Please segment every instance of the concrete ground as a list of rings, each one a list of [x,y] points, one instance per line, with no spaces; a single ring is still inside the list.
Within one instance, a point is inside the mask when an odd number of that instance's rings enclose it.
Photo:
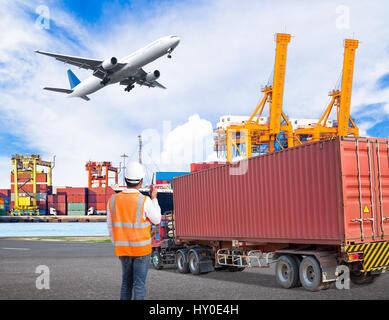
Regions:
[[[119,260],[114,257],[112,244],[106,243],[82,243],[55,241],[0,240],[0,299],[38,299],[42,300],[61,299],[79,300],[86,299],[118,299],[121,280],[121,268]],[[357,286],[351,285],[351,290],[337,290],[334,285],[328,290],[312,293],[300,288],[288,290],[279,287],[275,280],[273,268],[269,269],[252,269],[234,273],[223,271],[197,276],[189,274],[181,274],[171,267],[158,271],[150,267],[147,283],[148,291],[148,299],[181,300],[181,299],[196,300],[204,299],[208,300],[229,299],[235,300],[245,299],[317,299],[321,300],[334,299],[389,299],[389,273],[384,274],[373,284],[366,286]],[[40,274],[36,273],[36,268],[41,265],[48,266],[50,274],[50,289],[37,290],[36,281]]]

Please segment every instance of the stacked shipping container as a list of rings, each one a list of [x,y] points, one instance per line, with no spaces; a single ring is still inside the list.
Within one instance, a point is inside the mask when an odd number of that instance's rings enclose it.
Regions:
[[[0,189],[0,216],[4,216],[8,214],[9,210],[10,196],[10,190],[6,189]]]
[[[61,189],[57,189],[57,194],[60,195],[66,195],[67,201],[67,215],[72,216],[77,216],[84,215],[86,214],[87,198],[87,188],[73,188],[69,187],[67,188]]]
[[[5,216],[7,211],[6,208],[5,199],[4,197],[0,197],[0,216]]]
[[[89,188],[88,191],[88,208],[93,208],[96,212],[98,214],[106,214],[106,211],[107,203],[110,198],[115,192],[111,187],[106,187],[108,188]]]
[[[43,180],[41,176],[37,185],[37,204],[40,209],[40,214],[43,215],[50,212],[50,208],[56,209],[56,215],[68,215],[72,216],[85,215],[89,208],[93,208],[96,214],[106,214],[106,206],[109,199],[115,192],[111,187],[105,188],[84,188],[60,187],[52,188],[41,182]],[[14,185],[12,182],[11,187],[13,189],[0,189],[0,215],[8,215],[11,208],[13,209],[15,196],[14,191]],[[31,197],[33,193],[33,186],[27,183],[29,178],[27,176],[19,175],[19,176],[26,184],[19,183],[19,197]],[[56,194],[52,194],[53,189]]]
[[[50,195],[49,194],[47,203],[48,205],[48,211],[49,213],[51,208],[52,208],[56,210],[56,214],[59,215],[66,215],[67,213],[67,206],[66,195],[62,194],[58,194],[56,195]]]

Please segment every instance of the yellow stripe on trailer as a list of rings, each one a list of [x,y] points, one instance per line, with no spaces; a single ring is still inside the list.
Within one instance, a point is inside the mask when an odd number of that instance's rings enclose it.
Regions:
[[[389,267],[389,242],[374,242],[365,244],[357,245],[351,245],[345,246],[345,254],[356,252],[363,252],[364,259],[363,262],[363,270],[360,270],[363,272],[384,270]]]

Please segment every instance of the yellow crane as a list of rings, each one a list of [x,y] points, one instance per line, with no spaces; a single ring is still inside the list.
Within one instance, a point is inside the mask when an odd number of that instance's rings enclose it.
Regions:
[[[359,136],[359,130],[354,121],[350,115],[351,98],[353,78],[355,58],[355,53],[359,43],[358,40],[346,39],[344,43],[345,50],[344,53],[343,70],[342,75],[341,90],[332,90],[329,94],[331,100],[320,119],[318,123],[311,127],[307,128],[296,128],[295,133],[295,145],[327,139],[338,136],[347,136],[352,135],[356,137]],[[334,106],[336,107],[337,113],[337,125],[330,127],[327,122]]]
[[[259,104],[252,114],[248,121],[240,125],[230,125],[224,130],[219,130],[218,135],[215,140],[217,149],[225,145],[227,162],[232,162],[234,147],[237,150],[241,157],[248,158],[252,157],[252,149],[257,150],[264,145],[266,152],[273,152],[277,143],[281,149],[293,146],[293,128],[289,121],[282,110],[286,66],[287,48],[291,38],[291,34],[277,33],[275,38],[276,44],[276,50],[274,70],[273,84],[265,86],[261,91],[265,94]],[[269,107],[269,117],[267,123],[260,124],[259,121],[267,103]],[[281,132],[286,138],[286,142],[280,142],[278,138]]]

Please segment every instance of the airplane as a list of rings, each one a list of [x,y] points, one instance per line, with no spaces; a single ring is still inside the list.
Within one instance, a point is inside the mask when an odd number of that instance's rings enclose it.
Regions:
[[[70,56],[40,51],[34,52],[52,57],[62,62],[93,71],[93,75],[82,81],[80,81],[72,71],[68,70],[68,77],[70,85],[70,89],[54,88],[46,87],[42,89],[57,92],[66,93],[68,97],[78,97],[88,101],[90,100],[89,95],[109,85],[117,83],[126,86],[125,91],[129,92],[138,84],[142,86],[155,87],[166,89],[163,85],[156,81],[160,77],[160,73],[157,69],[153,72],[145,72],[142,67],[159,58],[167,54],[168,59],[172,57],[171,54],[178,45],[181,39],[178,36],[171,35],[159,39],[151,43],[145,47],[119,60],[115,56],[104,60],[98,60],[86,58]]]

